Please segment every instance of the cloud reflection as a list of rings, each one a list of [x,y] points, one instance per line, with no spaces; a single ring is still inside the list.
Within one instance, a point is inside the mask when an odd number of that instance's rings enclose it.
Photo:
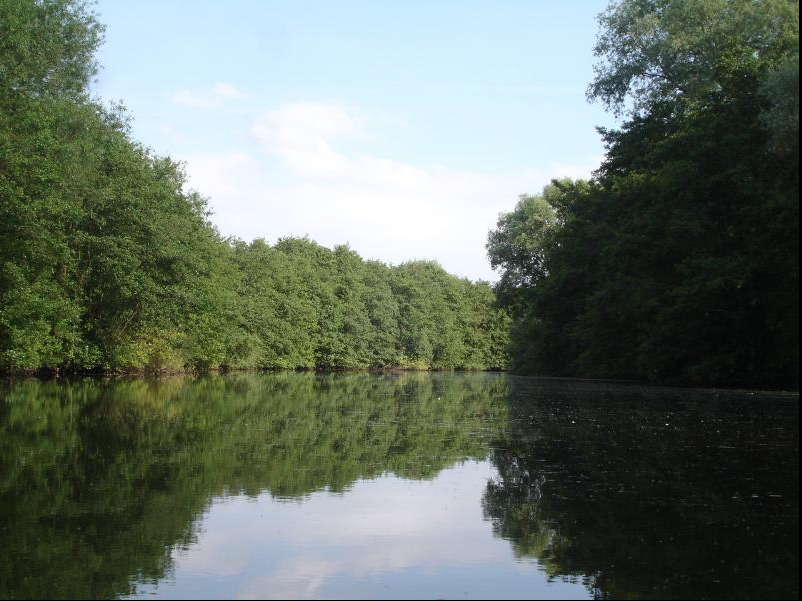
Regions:
[[[368,481],[358,481],[345,495],[319,491],[301,502],[278,501],[265,492],[254,502],[244,497],[227,497],[215,501],[204,518],[197,545],[175,558],[174,579],[142,593],[166,597],[192,595],[187,586],[200,587],[205,597],[252,598],[326,598],[334,596],[381,596],[388,580],[403,574],[410,585],[418,578],[436,579],[454,569],[500,567],[521,574],[507,542],[493,538],[491,526],[483,519],[480,500],[488,479],[495,474],[488,462],[469,461],[445,470],[431,481],[413,481],[387,475]],[[586,590],[579,585],[575,594],[586,596]]]

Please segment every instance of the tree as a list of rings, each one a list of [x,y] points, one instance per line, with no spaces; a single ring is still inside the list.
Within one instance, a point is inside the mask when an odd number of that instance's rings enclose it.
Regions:
[[[545,187],[540,195],[521,195],[514,210],[499,217],[496,229],[489,232],[486,247],[492,268],[501,270],[501,278],[496,288],[501,304],[508,307],[515,313],[522,310],[525,303],[522,294],[544,280],[548,274],[547,262],[548,251],[554,233],[561,225],[560,213],[566,210],[564,196],[569,188],[586,186],[584,182],[572,182],[568,179],[553,182]]]
[[[329,250],[305,238],[285,238],[271,247],[261,240],[251,244],[223,239],[209,220],[206,198],[187,188],[182,166],[168,157],[160,157],[132,138],[123,106],[104,106],[90,99],[86,87],[96,68],[93,56],[103,30],[82,2],[75,0],[0,0],[0,298],[0,371],[62,370],[205,369],[239,367],[348,369],[397,366],[452,368],[466,365],[466,355],[480,356],[481,337],[468,334],[464,328],[489,326],[497,339],[503,323],[491,317],[496,311],[487,297],[475,296],[476,306],[466,306],[465,284],[436,266],[411,269],[410,288],[399,287],[397,275],[406,269],[367,263],[346,245]],[[470,366],[492,367],[473,358]],[[473,310],[483,318],[462,319]]]
[[[600,17],[601,30],[594,48],[595,55],[600,58],[594,69],[596,76],[588,89],[588,98],[599,100],[619,114],[624,113],[627,101],[632,115],[645,115],[660,103],[682,101],[705,106],[712,98],[725,99],[742,93],[742,78],[759,77],[788,65],[791,56],[798,53],[798,37],[799,3],[793,0],[624,0],[612,4]]]
[[[67,271],[75,263],[67,235],[81,215],[81,205],[71,192],[69,182],[81,169],[79,158],[85,138],[78,133],[93,122],[93,116],[74,101],[86,95],[86,86],[96,68],[92,55],[101,40],[102,28],[81,3],[62,1],[36,3],[1,0],[0,5],[0,187],[0,368],[34,368],[91,359],[80,339],[80,320],[83,307]]]
[[[752,2],[707,0],[626,0],[612,5],[601,18],[602,30],[595,52],[602,58],[588,94],[629,117],[619,130],[601,131],[607,147],[606,159],[589,184],[561,188],[554,201],[526,200],[501,220],[487,243],[492,263],[504,270],[496,292],[515,318],[512,333],[512,367],[527,373],[633,378],[682,383],[797,387],[798,381],[798,117],[798,74],[791,71],[798,62],[798,4],[781,1]]]
[[[94,54],[101,42],[104,29],[82,0],[47,0],[39,2],[12,0],[0,0],[0,80],[2,84],[2,99],[5,109],[9,103],[32,97],[70,98],[74,99],[86,96],[88,83],[97,70]]]

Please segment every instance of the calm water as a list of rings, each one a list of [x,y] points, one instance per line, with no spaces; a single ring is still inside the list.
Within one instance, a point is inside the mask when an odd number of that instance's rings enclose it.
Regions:
[[[475,374],[318,375],[289,373],[130,380],[20,381],[0,385],[0,598],[768,598],[799,598],[799,497],[798,395],[760,395],[740,392],[673,390]]]

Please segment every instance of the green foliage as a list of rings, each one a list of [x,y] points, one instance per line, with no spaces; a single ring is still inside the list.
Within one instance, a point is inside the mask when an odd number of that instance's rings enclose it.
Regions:
[[[600,100],[618,113],[623,113],[629,100],[633,114],[649,114],[656,105],[681,101],[705,107],[711,99],[734,99],[743,94],[742,84],[775,69],[794,53],[798,55],[799,3],[794,0],[624,0],[612,3],[600,17],[601,30],[594,49],[595,55],[601,59],[594,68],[596,76],[588,89],[588,98]]]
[[[499,309],[493,307],[489,286],[485,283],[474,283],[450,276],[437,264],[429,261],[416,261],[400,265],[394,275],[392,286],[399,306],[399,319],[401,366],[412,368],[430,367],[435,369],[476,368],[502,369],[506,367],[506,353],[499,351],[498,340],[506,338],[507,319]]]
[[[105,107],[89,100],[86,87],[96,68],[92,58],[103,30],[82,2],[65,0],[27,1],[1,0],[0,5],[0,325],[0,371],[34,370],[42,367],[72,370],[263,368],[319,368],[346,369],[400,366],[422,368],[500,368],[506,363],[497,346],[506,326],[488,294],[473,292],[488,286],[463,282],[432,265],[433,278],[412,278],[401,294],[397,283],[399,269],[364,261],[345,245],[329,250],[306,239],[282,239],[275,245],[223,240],[208,220],[205,198],[187,190],[181,165],[157,156],[131,139],[124,107]],[[403,314],[404,293],[427,301]],[[404,355],[408,338],[419,346]],[[465,328],[483,328],[485,332],[469,333]]]
[[[84,95],[87,84],[96,71],[93,55],[102,39],[103,28],[87,9],[85,2],[72,0],[49,0],[40,2],[13,0],[0,0],[0,81],[3,87],[3,104],[27,96],[73,97]]]
[[[614,4],[603,17],[597,53],[603,58],[590,94],[621,110],[628,97],[632,102],[632,117],[619,131],[602,131],[609,154],[592,182],[573,185],[555,182],[551,196],[525,202],[501,219],[488,244],[492,262],[504,271],[497,292],[514,317],[511,348],[513,369],[526,373],[634,378],[682,383],[782,387],[798,387],[798,68],[798,4],[785,2],[632,1]]]
[[[427,262],[408,263],[395,268],[376,262],[366,262],[345,245],[329,250],[305,238],[287,238],[271,247],[262,240],[234,244],[234,252],[241,276],[239,292],[240,306],[240,328],[256,341],[259,349],[255,366],[271,369],[320,368],[345,369],[400,367],[407,369],[503,369],[506,365],[505,344],[508,321],[503,312],[496,308],[490,287],[483,283],[474,283],[451,276],[436,264]]]

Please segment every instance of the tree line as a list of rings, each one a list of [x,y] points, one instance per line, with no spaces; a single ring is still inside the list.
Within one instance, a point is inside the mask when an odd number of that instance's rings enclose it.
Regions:
[[[0,371],[220,368],[503,368],[506,364],[507,316],[495,307],[491,286],[451,276],[434,262],[416,261],[394,267],[361,258],[346,246],[327,249],[305,238],[284,239],[271,246],[261,239],[250,243],[222,238],[210,221],[205,198],[187,190],[181,164],[152,152],[132,138],[124,106],[107,106],[89,96],[88,85],[97,69],[93,54],[103,37],[103,27],[80,0],[0,1]]]
[[[600,16],[601,30],[596,43],[596,77],[587,90],[590,99],[601,101],[623,119],[620,129],[600,130],[608,153],[590,181],[554,181],[538,195],[524,195],[489,234],[487,246],[492,265],[502,271],[496,293],[513,318],[511,368],[520,373],[625,378],[677,383],[758,387],[799,387],[799,4],[792,0],[620,0]]]
[[[620,128],[601,131],[608,154],[590,181],[555,181],[537,195],[523,195],[514,210],[502,216],[487,240],[491,264],[502,272],[494,292],[508,316],[496,309],[490,288],[448,275],[435,263],[418,261],[394,267],[363,260],[346,245],[329,250],[305,238],[250,243],[222,238],[211,224],[205,198],[186,190],[181,166],[133,141],[124,107],[102,105],[87,92],[104,29],[80,0],[0,1],[0,370],[253,367],[274,368],[503,368],[510,354],[512,369],[520,373],[625,378],[689,384],[798,387],[798,197],[798,2],[791,0],[620,0],[601,15],[595,78],[587,93],[623,118]]]

